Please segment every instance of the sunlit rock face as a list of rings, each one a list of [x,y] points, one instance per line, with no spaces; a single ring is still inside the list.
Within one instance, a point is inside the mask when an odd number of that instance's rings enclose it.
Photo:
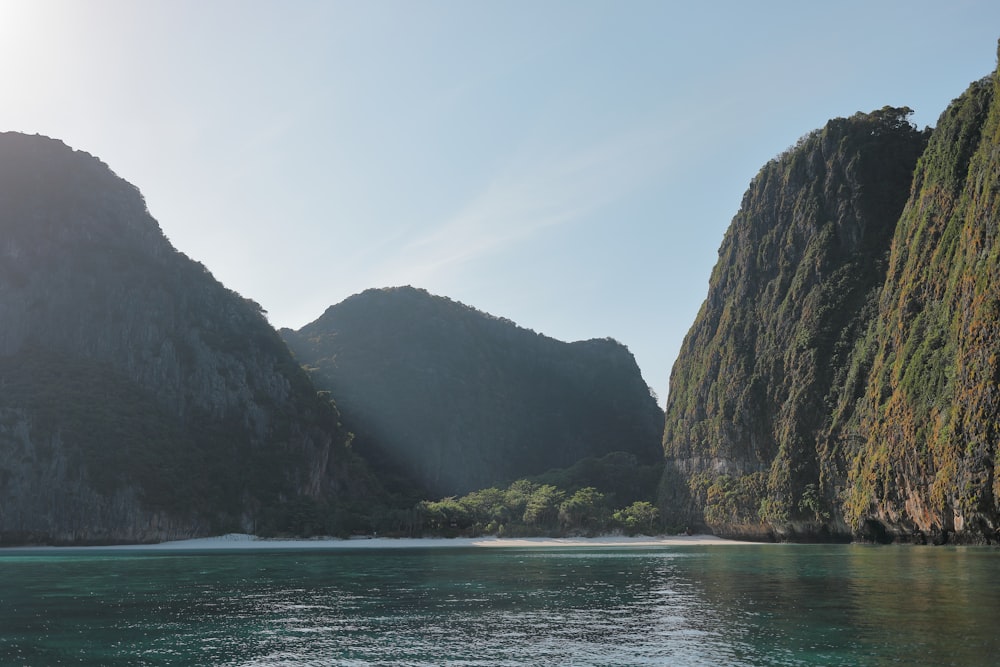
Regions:
[[[865,382],[856,388],[857,400],[837,403],[832,419],[831,442],[852,442],[843,496],[845,516],[852,526],[874,521],[891,535],[929,541],[996,542],[1000,520],[996,451],[1000,418],[1000,247],[997,236],[1000,205],[1000,81],[995,74],[975,83],[943,113],[914,175],[911,197],[900,219],[889,254],[887,277],[878,297],[877,310],[863,344],[857,347],[851,363]]]
[[[835,537],[849,534],[837,505],[837,486],[843,482],[843,456],[822,446],[822,435],[829,426],[830,404],[839,399],[850,364],[850,353],[874,314],[874,303],[886,271],[886,253],[908,195],[913,169],[927,139],[905,120],[907,109],[887,109],[833,120],[766,165],[753,180],[722,243],[706,300],[686,339],[672,373],[664,440],[667,468],[661,490],[661,505],[669,523],[707,525],[718,532],[742,537],[787,536]]]
[[[1000,417],[1000,251],[997,242],[1000,178],[1000,115],[996,73],[971,85],[942,115],[933,132],[919,132],[905,123],[905,110],[889,109],[833,121],[769,164],[756,176],[724,241],[705,302],[673,370],[664,437],[666,469],[659,497],[668,520],[706,525],[721,533],[779,538],[936,542],[996,542],[1000,520],[996,451]]]
[[[0,484],[0,538],[9,541],[77,542],[150,541],[254,527],[268,511],[297,496],[334,496],[343,482],[343,437],[335,410],[315,391],[257,305],[220,285],[204,267],[173,249],[147,210],[139,191],[95,158],[47,137],[0,133]]]
[[[618,342],[608,339],[563,343],[456,302],[409,287],[368,290],[328,309],[319,319],[297,331],[281,331],[299,361],[312,369],[317,385],[330,391],[343,415],[344,423],[359,436],[355,448],[385,470],[394,469],[432,498],[457,494],[572,465],[582,459],[620,451],[634,455],[638,462],[648,464],[659,460],[663,417],[630,352]]]

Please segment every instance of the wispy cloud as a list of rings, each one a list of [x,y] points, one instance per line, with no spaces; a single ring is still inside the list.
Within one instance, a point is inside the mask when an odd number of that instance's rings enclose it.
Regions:
[[[571,225],[643,185],[664,168],[667,138],[662,128],[647,128],[621,135],[582,150],[560,152],[525,149],[515,154],[486,187],[450,218],[437,225],[426,228],[403,244],[375,270],[383,282],[423,284],[442,273],[456,270],[473,261],[524,242],[553,227]]]

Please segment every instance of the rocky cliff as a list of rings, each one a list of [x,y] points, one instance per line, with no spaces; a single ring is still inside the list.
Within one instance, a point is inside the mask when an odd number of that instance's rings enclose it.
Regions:
[[[319,319],[297,331],[281,331],[300,362],[311,368],[316,385],[330,391],[342,412],[345,425],[357,434],[357,448],[385,475],[394,470],[399,478],[407,478],[429,497],[457,494],[572,465],[585,457],[598,457],[617,450],[634,454],[639,462],[651,463],[661,456],[662,413],[642,379],[634,359],[624,346],[610,339],[563,343],[423,290],[405,287],[366,291],[328,309]]]
[[[905,120],[907,109],[890,109],[834,120],[764,167],[752,183],[724,240],[709,285],[709,295],[686,339],[672,373],[664,442],[669,467],[661,498],[669,523],[706,523],[718,532],[755,534],[791,529],[791,523],[809,519],[802,495],[818,488],[823,459],[817,448],[817,435],[825,428],[831,391],[839,384],[852,346],[867,322],[873,297],[885,274],[885,253],[907,196],[912,171],[926,139]]]
[[[147,210],[140,193],[95,158],[46,137],[0,133],[0,535],[3,540],[71,543],[150,541],[280,525],[282,505],[299,498],[328,498],[344,492],[351,460],[335,409],[318,395],[258,306],[220,285],[204,267],[173,249]]]
[[[976,83],[949,107],[931,133],[918,131],[905,120],[908,110],[890,108],[833,121],[767,165],[753,181],[724,240],[705,301],[673,369],[664,436],[666,468],[659,499],[669,522],[704,525],[721,534],[762,538],[989,541],[996,538],[997,518],[995,458],[1000,401],[998,389],[997,194],[1000,169],[1000,122],[994,76]]]
[[[971,86],[941,117],[915,173],[912,195],[901,218],[891,248],[886,279],[878,296],[876,315],[854,351],[846,390],[833,412],[828,448],[843,453],[847,475],[841,497],[845,519],[852,528],[880,539],[994,541],[1000,538],[1000,477],[997,473],[997,445],[1000,426],[1000,181],[1000,78],[995,74]]]

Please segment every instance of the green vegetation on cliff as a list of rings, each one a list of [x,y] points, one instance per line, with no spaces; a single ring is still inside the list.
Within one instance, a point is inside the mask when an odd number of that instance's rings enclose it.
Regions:
[[[995,75],[974,84],[949,106],[929,136],[906,123],[907,109],[891,108],[834,120],[764,167],[752,183],[722,245],[706,299],[673,370],[664,437],[666,464],[659,500],[667,521],[698,520],[721,534],[753,537],[994,541],[1000,518],[996,452],[1000,411],[1000,252],[996,243],[1000,185],[1000,108]]]
[[[865,326],[874,295],[885,273],[885,252],[906,199],[913,168],[925,144],[925,136],[906,121],[909,109],[886,109],[834,120],[764,167],[753,181],[723,242],[705,302],[686,339],[672,374],[664,441],[668,464],[661,495],[666,517],[674,523],[706,522],[716,530],[741,534],[791,529],[793,523],[814,523],[813,503],[825,504],[824,483],[825,454],[817,448],[817,438],[825,426],[831,394],[839,386],[855,339]]]
[[[852,527],[878,520],[880,529],[894,535],[955,533],[968,539],[996,539],[1000,516],[996,452],[1000,414],[1000,248],[997,235],[1000,200],[1000,79],[996,74],[972,85],[942,116],[915,173],[912,196],[901,218],[892,246],[887,277],[878,299],[878,312],[856,350],[851,372],[866,379],[862,395],[846,397],[837,407],[831,441],[844,448],[848,472],[843,500],[846,519]]]

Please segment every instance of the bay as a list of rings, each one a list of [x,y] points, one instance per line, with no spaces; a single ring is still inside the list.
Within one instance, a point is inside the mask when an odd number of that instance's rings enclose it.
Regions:
[[[223,665],[227,666],[476,665],[990,665],[1000,653],[1000,552],[990,547],[911,547],[847,545],[685,545],[676,547],[351,549],[165,551],[114,549],[0,550],[0,665]]]

